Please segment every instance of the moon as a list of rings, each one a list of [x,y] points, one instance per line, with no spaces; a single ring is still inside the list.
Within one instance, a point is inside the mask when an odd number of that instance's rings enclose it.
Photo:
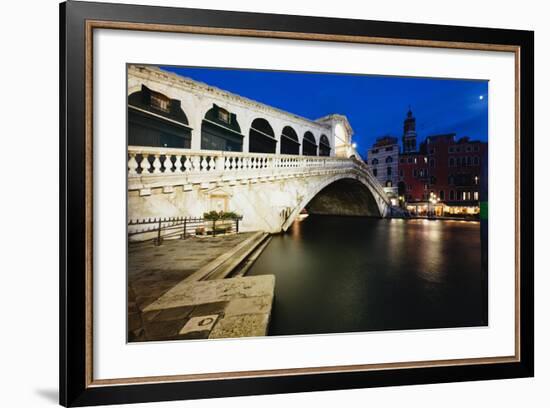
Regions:
[[[479,97],[479,100],[483,100],[484,98],[483,94],[482,96],[481,94]]]

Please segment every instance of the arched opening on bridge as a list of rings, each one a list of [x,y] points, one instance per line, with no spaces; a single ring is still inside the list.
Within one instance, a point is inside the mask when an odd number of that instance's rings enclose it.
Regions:
[[[181,101],[172,99],[161,93],[154,91],[142,84],[141,90],[133,93],[128,97],[128,145],[139,146],[165,147],[180,148],[190,148],[191,142],[191,129],[186,115],[181,108]]]
[[[345,178],[336,181],[323,188],[305,207],[308,214],[327,215],[380,217],[381,215],[375,199],[369,188],[365,184],[355,179]]]
[[[330,144],[329,140],[327,136],[323,134],[320,138],[319,149],[319,156],[330,156],[331,147]]]
[[[249,134],[249,152],[258,153],[275,153],[277,141],[273,129],[267,120],[262,118],[257,118],[252,122]]]
[[[303,147],[302,149],[303,155],[310,156],[316,156],[317,154],[317,146],[314,135],[310,131],[306,131],[304,135],[303,140]]]
[[[285,126],[282,131],[281,138],[281,154],[285,154],[298,155],[299,151],[300,144],[297,133],[295,132],[293,128],[289,126]]]
[[[241,153],[243,146],[243,136],[235,114],[215,104],[212,108],[207,112],[202,122],[201,131],[201,149],[206,150],[237,151]]]

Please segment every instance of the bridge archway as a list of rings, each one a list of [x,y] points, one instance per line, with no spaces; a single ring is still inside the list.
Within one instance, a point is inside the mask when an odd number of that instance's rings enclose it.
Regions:
[[[319,156],[330,156],[331,148],[329,140],[327,136],[323,134],[320,138],[319,147]]]
[[[249,152],[254,153],[276,153],[277,140],[273,129],[268,121],[262,118],[257,118],[252,121],[249,133]]]
[[[298,155],[299,153],[300,143],[297,134],[293,128],[289,126],[285,126],[282,131],[281,138],[281,154],[285,154]]]
[[[281,226],[284,232],[289,228],[304,208],[311,214],[353,216],[382,217],[386,214],[385,207],[385,203],[377,200],[376,196],[371,187],[362,177],[334,176],[312,189],[309,194],[302,198],[299,203],[290,213]]]
[[[237,119],[237,115],[213,103],[213,106],[205,115],[202,121],[201,128],[201,150],[233,151],[242,152],[243,148],[243,140],[244,136],[241,133],[241,129]]]
[[[308,131],[306,131],[303,138],[303,144],[302,142],[303,155],[310,156],[316,156],[317,154],[317,144],[314,136],[312,132]]]
[[[178,99],[173,99],[161,93],[142,85],[140,90],[132,93],[128,97],[128,144],[138,146],[164,147],[177,148],[191,148],[191,130],[187,116],[181,107],[181,103]]]

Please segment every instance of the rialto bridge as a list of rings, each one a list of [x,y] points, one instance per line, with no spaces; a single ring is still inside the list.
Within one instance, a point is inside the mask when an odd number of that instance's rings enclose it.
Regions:
[[[304,208],[310,213],[386,217],[390,210],[390,202],[379,183],[356,153],[351,142],[352,130],[345,116],[332,115],[313,121],[153,67],[128,66],[128,220],[154,217],[199,216],[210,210],[233,211],[243,215],[241,230],[259,230],[277,232],[287,229]]]

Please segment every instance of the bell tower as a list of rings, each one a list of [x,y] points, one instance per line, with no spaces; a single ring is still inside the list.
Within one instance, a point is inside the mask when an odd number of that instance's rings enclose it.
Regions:
[[[417,135],[416,130],[416,120],[411,110],[410,105],[408,110],[406,119],[404,121],[404,127],[402,139],[403,147],[403,153],[415,152],[417,149],[416,139]]]

